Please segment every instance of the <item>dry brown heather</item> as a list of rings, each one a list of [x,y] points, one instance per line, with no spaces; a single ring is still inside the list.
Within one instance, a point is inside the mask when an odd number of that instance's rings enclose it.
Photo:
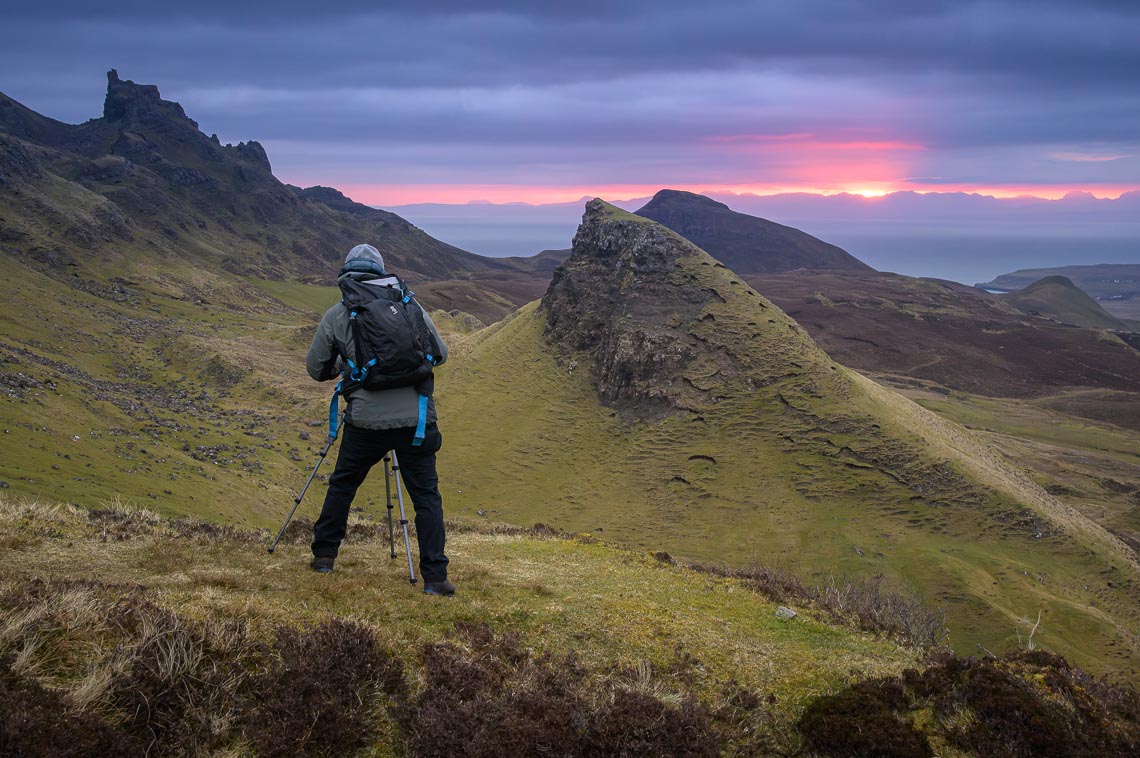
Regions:
[[[382,526],[357,520],[336,572],[320,576],[306,569],[305,525],[296,528],[273,557],[263,551],[270,534],[111,505],[95,510],[0,498],[0,749],[18,755],[165,754],[346,755],[350,754],[483,755],[553,753],[561,755],[748,755],[765,754],[988,755],[998,748],[1012,755],[1130,755],[1140,744],[1140,702],[1135,691],[1096,680],[1048,653],[1023,651],[999,659],[964,659],[928,646],[866,631],[890,617],[929,637],[931,617],[922,607],[879,586],[839,580],[809,588],[787,573],[757,567],[736,573],[684,567],[665,554],[647,555],[545,529],[453,527],[449,545],[461,590],[453,599],[427,598],[408,585],[400,560],[390,560]],[[780,618],[777,601],[798,611],[793,619]]]

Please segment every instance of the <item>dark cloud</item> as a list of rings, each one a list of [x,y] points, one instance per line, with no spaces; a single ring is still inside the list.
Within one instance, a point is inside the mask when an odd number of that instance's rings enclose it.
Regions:
[[[1040,153],[1108,146],[1121,155],[1140,152],[1135,126],[1140,117],[1140,2],[1036,0],[996,2],[695,2],[586,0],[574,4],[437,0],[377,4],[373,2],[260,4],[207,0],[178,6],[132,0],[108,5],[8,1],[0,34],[0,89],[49,115],[73,122],[99,114],[105,68],[116,65],[122,76],[159,85],[165,96],[180,100],[205,129],[229,139],[257,138],[279,146],[275,164],[287,168],[294,154],[333,157],[376,144],[385,144],[386,166],[412,173],[419,164],[443,175],[449,163],[462,178],[493,168],[503,174],[541,176],[535,165],[550,164],[549,175],[562,176],[590,165],[590,156],[608,155],[601,168],[607,176],[628,169],[630,182],[676,173],[729,174],[743,163],[758,171],[781,168],[770,156],[735,156],[709,149],[707,140],[721,135],[810,133],[826,141],[913,141],[930,149],[908,163],[928,175],[953,175],[936,164],[942,154],[1041,146]],[[1037,168],[1058,178],[1077,169],[1059,161]],[[1079,166],[1080,170],[1107,176],[1125,164]],[[991,162],[989,183],[996,182],[1003,164]]]

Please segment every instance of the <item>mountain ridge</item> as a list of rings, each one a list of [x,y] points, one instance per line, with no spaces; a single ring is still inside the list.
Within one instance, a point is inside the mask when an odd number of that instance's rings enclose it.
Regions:
[[[761,218],[735,212],[726,205],[705,196],[682,191],[665,189],[655,194],[652,199],[634,213],[658,222],[689,239],[739,274],[779,273],[802,268],[853,271],[874,271],[871,267],[855,258],[841,248],[823,241],[797,229]]]
[[[0,138],[5,146],[0,161],[0,242],[7,253],[57,276],[76,273],[105,285],[109,278],[106,266],[135,269],[127,277],[156,283],[155,264],[170,272],[191,263],[222,283],[228,275],[331,283],[346,250],[364,240],[380,246],[392,268],[414,283],[424,300],[434,307],[475,306],[484,320],[493,320],[540,293],[546,278],[531,267],[476,255],[434,239],[396,214],[358,204],[331,187],[296,188],[276,180],[266,150],[256,140],[222,145],[216,135],[207,136],[178,103],[162,99],[157,87],[123,80],[111,69],[102,116],[74,126],[43,117],[5,96],[0,101]],[[178,287],[178,279],[166,276],[161,287]]]

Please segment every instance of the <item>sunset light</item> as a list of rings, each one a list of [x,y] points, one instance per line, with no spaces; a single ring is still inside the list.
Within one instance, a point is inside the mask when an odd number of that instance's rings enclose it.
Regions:
[[[1087,193],[1102,199],[1116,199],[1126,192],[1140,191],[1140,183],[1130,185],[1010,186],[936,185],[912,184],[902,181],[886,184],[841,182],[834,185],[752,184],[713,185],[672,182],[650,185],[605,185],[539,186],[506,184],[434,185],[342,184],[339,189],[358,202],[381,207],[425,203],[464,204],[493,203],[497,204],[514,203],[540,204],[576,202],[583,198],[598,197],[615,200],[649,197],[665,186],[698,193],[723,193],[764,196],[800,193],[819,195],[852,194],[870,199],[883,197],[895,192],[978,194],[998,198],[1034,197],[1051,200],[1058,200],[1072,193]],[[286,178],[293,184],[332,184],[331,180],[308,177],[304,180]]]
[[[0,755],[821,756],[1140,756],[1140,0],[703,0],[407,0],[335,2],[9,0],[0,32]]]
[[[862,187],[856,187],[845,190],[847,193],[858,195],[869,198],[873,198],[882,197],[890,193],[892,190]]]

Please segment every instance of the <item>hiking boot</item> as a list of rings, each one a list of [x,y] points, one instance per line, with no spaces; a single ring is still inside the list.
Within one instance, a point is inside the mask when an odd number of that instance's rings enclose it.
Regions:
[[[335,558],[316,556],[310,561],[310,567],[318,573],[331,573],[334,569]]]
[[[452,583],[446,580],[432,582],[425,582],[424,586],[423,593],[429,595],[434,595],[449,596],[454,595],[456,588]]]

